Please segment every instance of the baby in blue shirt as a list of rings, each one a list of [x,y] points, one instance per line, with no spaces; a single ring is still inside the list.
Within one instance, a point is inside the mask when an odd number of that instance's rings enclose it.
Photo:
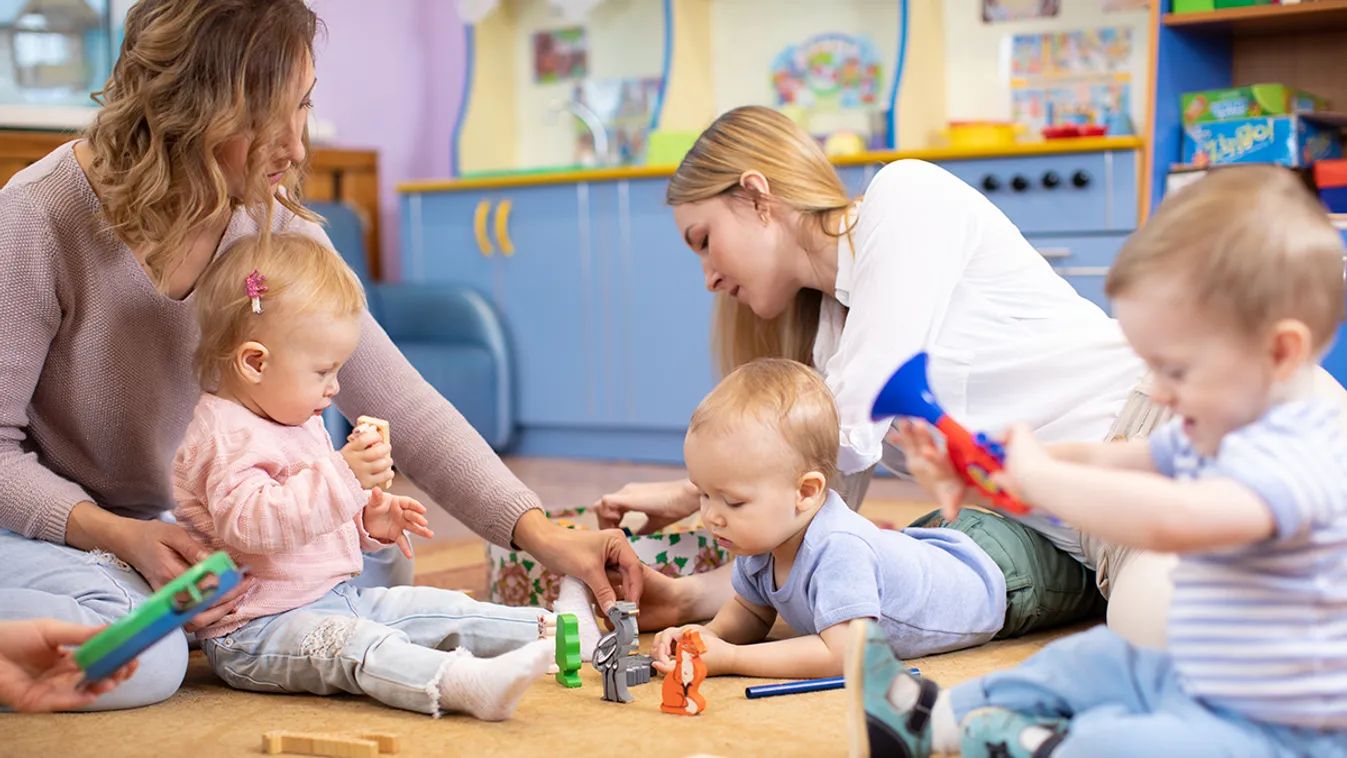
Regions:
[[[829,389],[815,372],[798,362],[771,358],[750,363],[733,372],[697,407],[684,442],[688,475],[700,494],[702,521],[723,547],[736,555],[733,571],[734,595],[709,624],[666,629],[657,636],[654,653],[657,668],[668,673],[681,633],[697,628],[709,651],[703,655],[709,673],[772,677],[816,677],[841,675],[850,621],[873,619],[883,630],[897,656],[917,657],[976,645],[1098,612],[1103,606],[1089,572],[1029,528],[991,513],[968,510],[950,527],[884,530],[851,510],[828,485],[834,474],[839,444],[839,420]],[[803,636],[764,643],[778,615]],[[1043,607],[1046,597],[1085,597],[1065,613]]]

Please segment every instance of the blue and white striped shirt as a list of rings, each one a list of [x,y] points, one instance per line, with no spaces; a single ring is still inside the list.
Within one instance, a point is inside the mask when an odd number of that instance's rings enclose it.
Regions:
[[[1183,556],[1174,572],[1175,591],[1169,617],[1169,647],[1184,690],[1209,706],[1231,710],[1257,721],[1322,729],[1347,730],[1347,438],[1337,405],[1322,399],[1279,404],[1258,420],[1224,436],[1214,459],[1197,454],[1176,419],[1155,431],[1150,440],[1151,455],[1159,472],[1178,479],[1229,478],[1247,487],[1262,499],[1274,516],[1276,533],[1267,540],[1228,550]]]

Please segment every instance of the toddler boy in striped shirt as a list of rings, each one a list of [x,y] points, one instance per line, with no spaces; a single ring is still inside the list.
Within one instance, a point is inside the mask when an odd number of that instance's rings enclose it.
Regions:
[[[1055,642],[1019,666],[940,693],[935,683],[910,678],[873,630],[859,629],[848,684],[855,695],[854,746],[884,755],[923,755],[961,750],[963,755],[1052,756],[1149,755],[1347,755],[1347,437],[1337,404],[1310,395],[1317,364],[1329,347],[1344,313],[1343,243],[1320,206],[1289,171],[1264,166],[1224,168],[1170,198],[1121,251],[1105,285],[1124,334],[1155,374],[1154,400],[1172,410],[1173,418],[1145,441],[1042,447],[1024,425],[1011,430],[1004,483],[1028,502],[1099,538],[1141,549],[1179,553],[1168,623],[1168,650],[1140,649],[1103,627]]]

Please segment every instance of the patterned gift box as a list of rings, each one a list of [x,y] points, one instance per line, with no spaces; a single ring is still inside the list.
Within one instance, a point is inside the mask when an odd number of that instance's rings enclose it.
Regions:
[[[727,563],[731,556],[718,545],[708,532],[698,522],[674,524],[662,531],[648,535],[632,535],[629,540],[638,557],[659,572],[672,577],[684,576],[711,570]],[[546,569],[528,552],[487,544],[488,589],[489,601],[514,606],[542,606],[550,609],[558,593],[560,576]],[[597,519],[590,508],[575,508],[547,512],[548,517],[559,525],[569,528],[597,529]]]

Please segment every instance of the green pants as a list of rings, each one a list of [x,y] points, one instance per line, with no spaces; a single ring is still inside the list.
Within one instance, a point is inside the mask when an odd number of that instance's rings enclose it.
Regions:
[[[914,521],[912,527],[945,527],[964,532],[987,553],[1003,572],[1006,581],[1007,607],[1004,625],[995,638],[1007,638],[1103,615],[1107,602],[1097,589],[1094,572],[1057,547],[1036,531],[1013,520],[994,513],[965,508],[954,522],[947,523],[934,511]]]

